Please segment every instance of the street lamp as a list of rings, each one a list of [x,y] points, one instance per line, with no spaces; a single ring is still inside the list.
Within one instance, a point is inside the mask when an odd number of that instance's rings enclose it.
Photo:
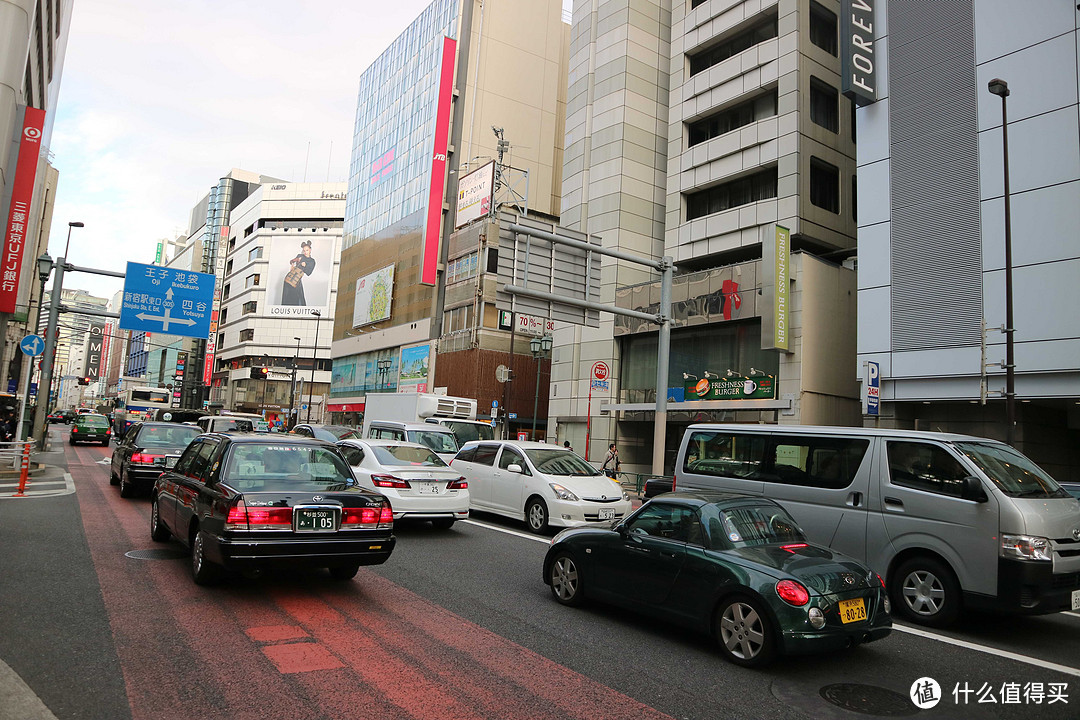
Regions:
[[[298,363],[298,357],[300,348],[301,338],[299,337],[292,338],[297,342],[296,352],[294,356],[294,361],[292,365],[292,372],[290,396],[290,408],[288,422],[288,426],[290,430],[295,426],[295,404],[296,382]]]
[[[1002,108],[1003,161],[1004,179],[1004,251],[1005,273],[1005,310],[1006,314],[1004,331],[1006,342],[1006,410],[1007,416],[1006,443],[1013,446],[1016,421],[1015,388],[1014,337],[1012,286],[1011,219],[1009,173],[1009,159],[1007,133],[1007,98],[1010,93],[1006,81],[996,78],[987,83],[989,92],[1001,98]]]
[[[70,244],[71,233],[71,229],[76,227],[80,228],[84,228],[84,223],[79,221],[74,221],[68,223],[69,230],[68,231],[67,238],[65,246],[64,258],[66,259],[68,256],[68,252]]]
[[[538,411],[539,381],[540,377],[541,360],[545,358],[549,355],[553,345],[553,340],[552,336],[546,335],[541,338],[533,338],[530,342],[530,350],[537,363],[534,402],[534,407],[531,439],[536,440],[536,422]]]
[[[377,370],[380,380],[380,389],[383,389],[388,383],[388,377],[393,363],[391,359],[377,360]]]
[[[309,391],[308,412],[307,410],[306,422],[310,424],[311,411],[314,388],[315,369],[317,362],[317,349],[319,325],[321,318],[321,314],[319,310],[312,310],[311,312],[316,318],[315,338],[313,348],[313,362],[311,372],[311,377]]]

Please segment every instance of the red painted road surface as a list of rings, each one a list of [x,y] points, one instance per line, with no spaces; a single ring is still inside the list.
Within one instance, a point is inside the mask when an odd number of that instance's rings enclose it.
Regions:
[[[111,452],[106,448],[65,445],[70,471],[74,478],[86,534],[100,583],[135,720],[171,718],[440,718],[519,718],[644,719],[668,716],[468,621],[363,568],[353,582],[337,583],[324,573],[283,575],[203,589],[192,582],[186,560],[136,560],[124,556],[128,551],[181,546],[156,544],[149,537],[149,503],[143,498],[124,501],[108,482],[108,466],[95,464]]]

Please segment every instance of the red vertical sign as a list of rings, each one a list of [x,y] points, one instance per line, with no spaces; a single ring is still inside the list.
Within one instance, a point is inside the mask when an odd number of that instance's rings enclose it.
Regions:
[[[23,253],[30,216],[30,210],[41,146],[41,139],[46,111],[31,107],[26,107],[19,148],[17,164],[12,189],[10,209],[4,231],[4,241],[0,265],[0,312],[13,313],[16,306]]]
[[[421,272],[421,284],[433,285],[436,283],[441,233],[442,210],[443,206],[450,117],[452,105],[453,82],[455,66],[456,41],[444,36],[440,80],[433,149],[431,179]]]

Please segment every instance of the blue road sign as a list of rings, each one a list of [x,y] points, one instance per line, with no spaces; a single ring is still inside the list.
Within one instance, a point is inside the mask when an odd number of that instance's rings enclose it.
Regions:
[[[120,328],[143,332],[160,333],[186,337],[208,338],[216,277],[210,274],[129,262],[127,268],[119,324]]]
[[[43,337],[32,334],[24,337],[20,342],[20,348],[23,353],[31,357],[35,357],[41,354],[44,350],[45,343]]]
[[[517,413],[514,413],[512,412],[508,414],[509,419],[517,419]]]

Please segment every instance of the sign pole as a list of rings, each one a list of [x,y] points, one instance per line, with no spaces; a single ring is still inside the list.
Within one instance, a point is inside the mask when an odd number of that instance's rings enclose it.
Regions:
[[[39,382],[39,388],[51,388],[56,344],[56,336],[66,262],[66,258],[59,258],[55,264],[56,276],[55,274],[50,301],[49,313],[45,336],[45,346],[43,354],[41,374]],[[48,410],[48,400],[42,402],[40,396],[35,409],[33,428],[33,437],[37,439],[39,449],[44,449],[45,443],[45,421]]]
[[[663,261],[661,288],[660,311],[662,315],[659,327],[656,390],[656,408],[654,426],[652,469],[653,475],[663,475],[665,455],[667,412],[667,389],[668,381],[672,314],[671,308],[673,273],[673,258],[665,255]]]
[[[591,429],[591,399],[593,384],[593,379],[590,375],[589,386],[587,414],[585,448],[585,461],[589,460],[590,439]]]
[[[17,427],[14,433],[14,438],[17,443],[26,440],[24,425],[26,410],[29,400],[29,394],[32,376],[32,357],[29,355],[25,355],[22,370],[25,376],[25,380],[23,384],[23,397],[21,401]],[[38,400],[40,403],[40,391]]]

